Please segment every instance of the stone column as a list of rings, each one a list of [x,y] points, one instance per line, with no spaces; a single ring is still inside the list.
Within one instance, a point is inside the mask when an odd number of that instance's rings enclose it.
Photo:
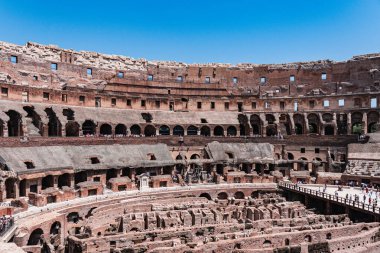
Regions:
[[[309,132],[309,124],[308,120],[307,115],[306,113],[302,114],[304,115],[305,127],[305,134],[308,134]]]
[[[294,117],[293,119],[294,114],[292,113],[287,114],[289,115],[290,124],[291,130],[291,134],[294,135],[295,133],[295,128]]]
[[[352,125],[351,112],[350,112],[348,113],[347,114],[347,134],[351,134],[352,132]]]
[[[368,122],[367,117],[367,112],[364,112],[363,115],[362,130],[363,133],[366,134],[367,134],[367,128],[368,130],[367,124],[368,124],[367,120]]]

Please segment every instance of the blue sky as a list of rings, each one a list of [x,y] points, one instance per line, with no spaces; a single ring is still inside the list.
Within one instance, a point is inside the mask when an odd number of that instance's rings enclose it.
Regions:
[[[29,0],[0,0],[0,40],[20,44],[30,41],[46,44],[54,44],[60,47],[114,54],[118,54],[151,60],[172,60],[193,63],[197,62],[204,63],[210,62],[235,63],[245,62],[258,63],[278,63],[324,59],[341,60],[349,59],[352,55],[380,52],[380,0],[262,0],[206,1],[194,0],[158,1],[142,0],[107,1],[55,0],[51,1]]]

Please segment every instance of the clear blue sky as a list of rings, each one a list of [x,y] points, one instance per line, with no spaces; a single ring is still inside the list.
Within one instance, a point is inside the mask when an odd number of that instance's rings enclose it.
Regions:
[[[54,44],[60,47],[123,55],[151,60],[172,60],[193,63],[221,62],[228,63],[250,62],[255,63],[277,63],[323,59],[344,60],[354,55],[380,52],[380,0],[233,0],[229,1],[195,0],[157,1],[143,0],[125,1],[37,0],[0,0],[0,40],[20,44],[30,41],[46,44]]]

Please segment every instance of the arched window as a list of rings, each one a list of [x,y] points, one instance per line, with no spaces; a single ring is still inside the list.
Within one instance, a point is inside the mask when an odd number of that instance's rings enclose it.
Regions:
[[[210,128],[207,126],[202,126],[201,129],[201,135],[206,136],[210,136]]]
[[[178,125],[174,127],[173,130],[173,135],[184,136],[184,128],[181,126]]]
[[[72,137],[79,136],[79,131],[80,127],[78,123],[74,121],[71,121],[67,123],[65,127],[66,136],[68,137]]]
[[[123,135],[123,136],[127,135],[127,127],[123,124],[118,124],[117,126],[116,124],[115,131],[115,135]]]
[[[197,135],[198,133],[198,128],[195,126],[192,125],[188,127],[187,130],[187,135]]]
[[[100,134],[103,135],[112,135],[112,129],[111,125],[107,124],[102,124],[100,128]]]
[[[221,200],[225,200],[228,199],[228,194],[225,192],[220,192],[217,196],[217,198]]]
[[[167,125],[164,125],[160,126],[159,130],[159,134],[162,135],[170,135],[170,129]]]
[[[82,125],[82,126],[83,135],[95,135],[96,131],[96,127],[95,123],[91,120],[86,120]]]
[[[43,231],[41,228],[37,228],[39,229],[36,229],[31,233],[29,238],[28,241],[27,245],[38,245],[42,243],[42,241],[41,240],[44,232]]]
[[[220,126],[216,126],[214,129],[214,136],[223,136],[224,134],[224,129]]]
[[[141,135],[141,129],[139,125],[132,125],[130,129],[131,133],[131,135]]]
[[[236,127],[232,126],[229,126],[227,129],[227,135],[230,136],[235,136],[237,135],[237,131]]]
[[[157,135],[156,134],[156,130],[155,127],[151,125],[147,125],[144,130],[144,135],[148,137],[153,136]]]

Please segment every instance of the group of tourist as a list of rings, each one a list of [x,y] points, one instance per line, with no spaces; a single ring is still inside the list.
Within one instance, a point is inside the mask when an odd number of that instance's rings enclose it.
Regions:
[[[0,235],[3,235],[9,228],[13,226],[14,222],[14,218],[12,216],[8,216],[2,215],[4,216],[0,217]]]

